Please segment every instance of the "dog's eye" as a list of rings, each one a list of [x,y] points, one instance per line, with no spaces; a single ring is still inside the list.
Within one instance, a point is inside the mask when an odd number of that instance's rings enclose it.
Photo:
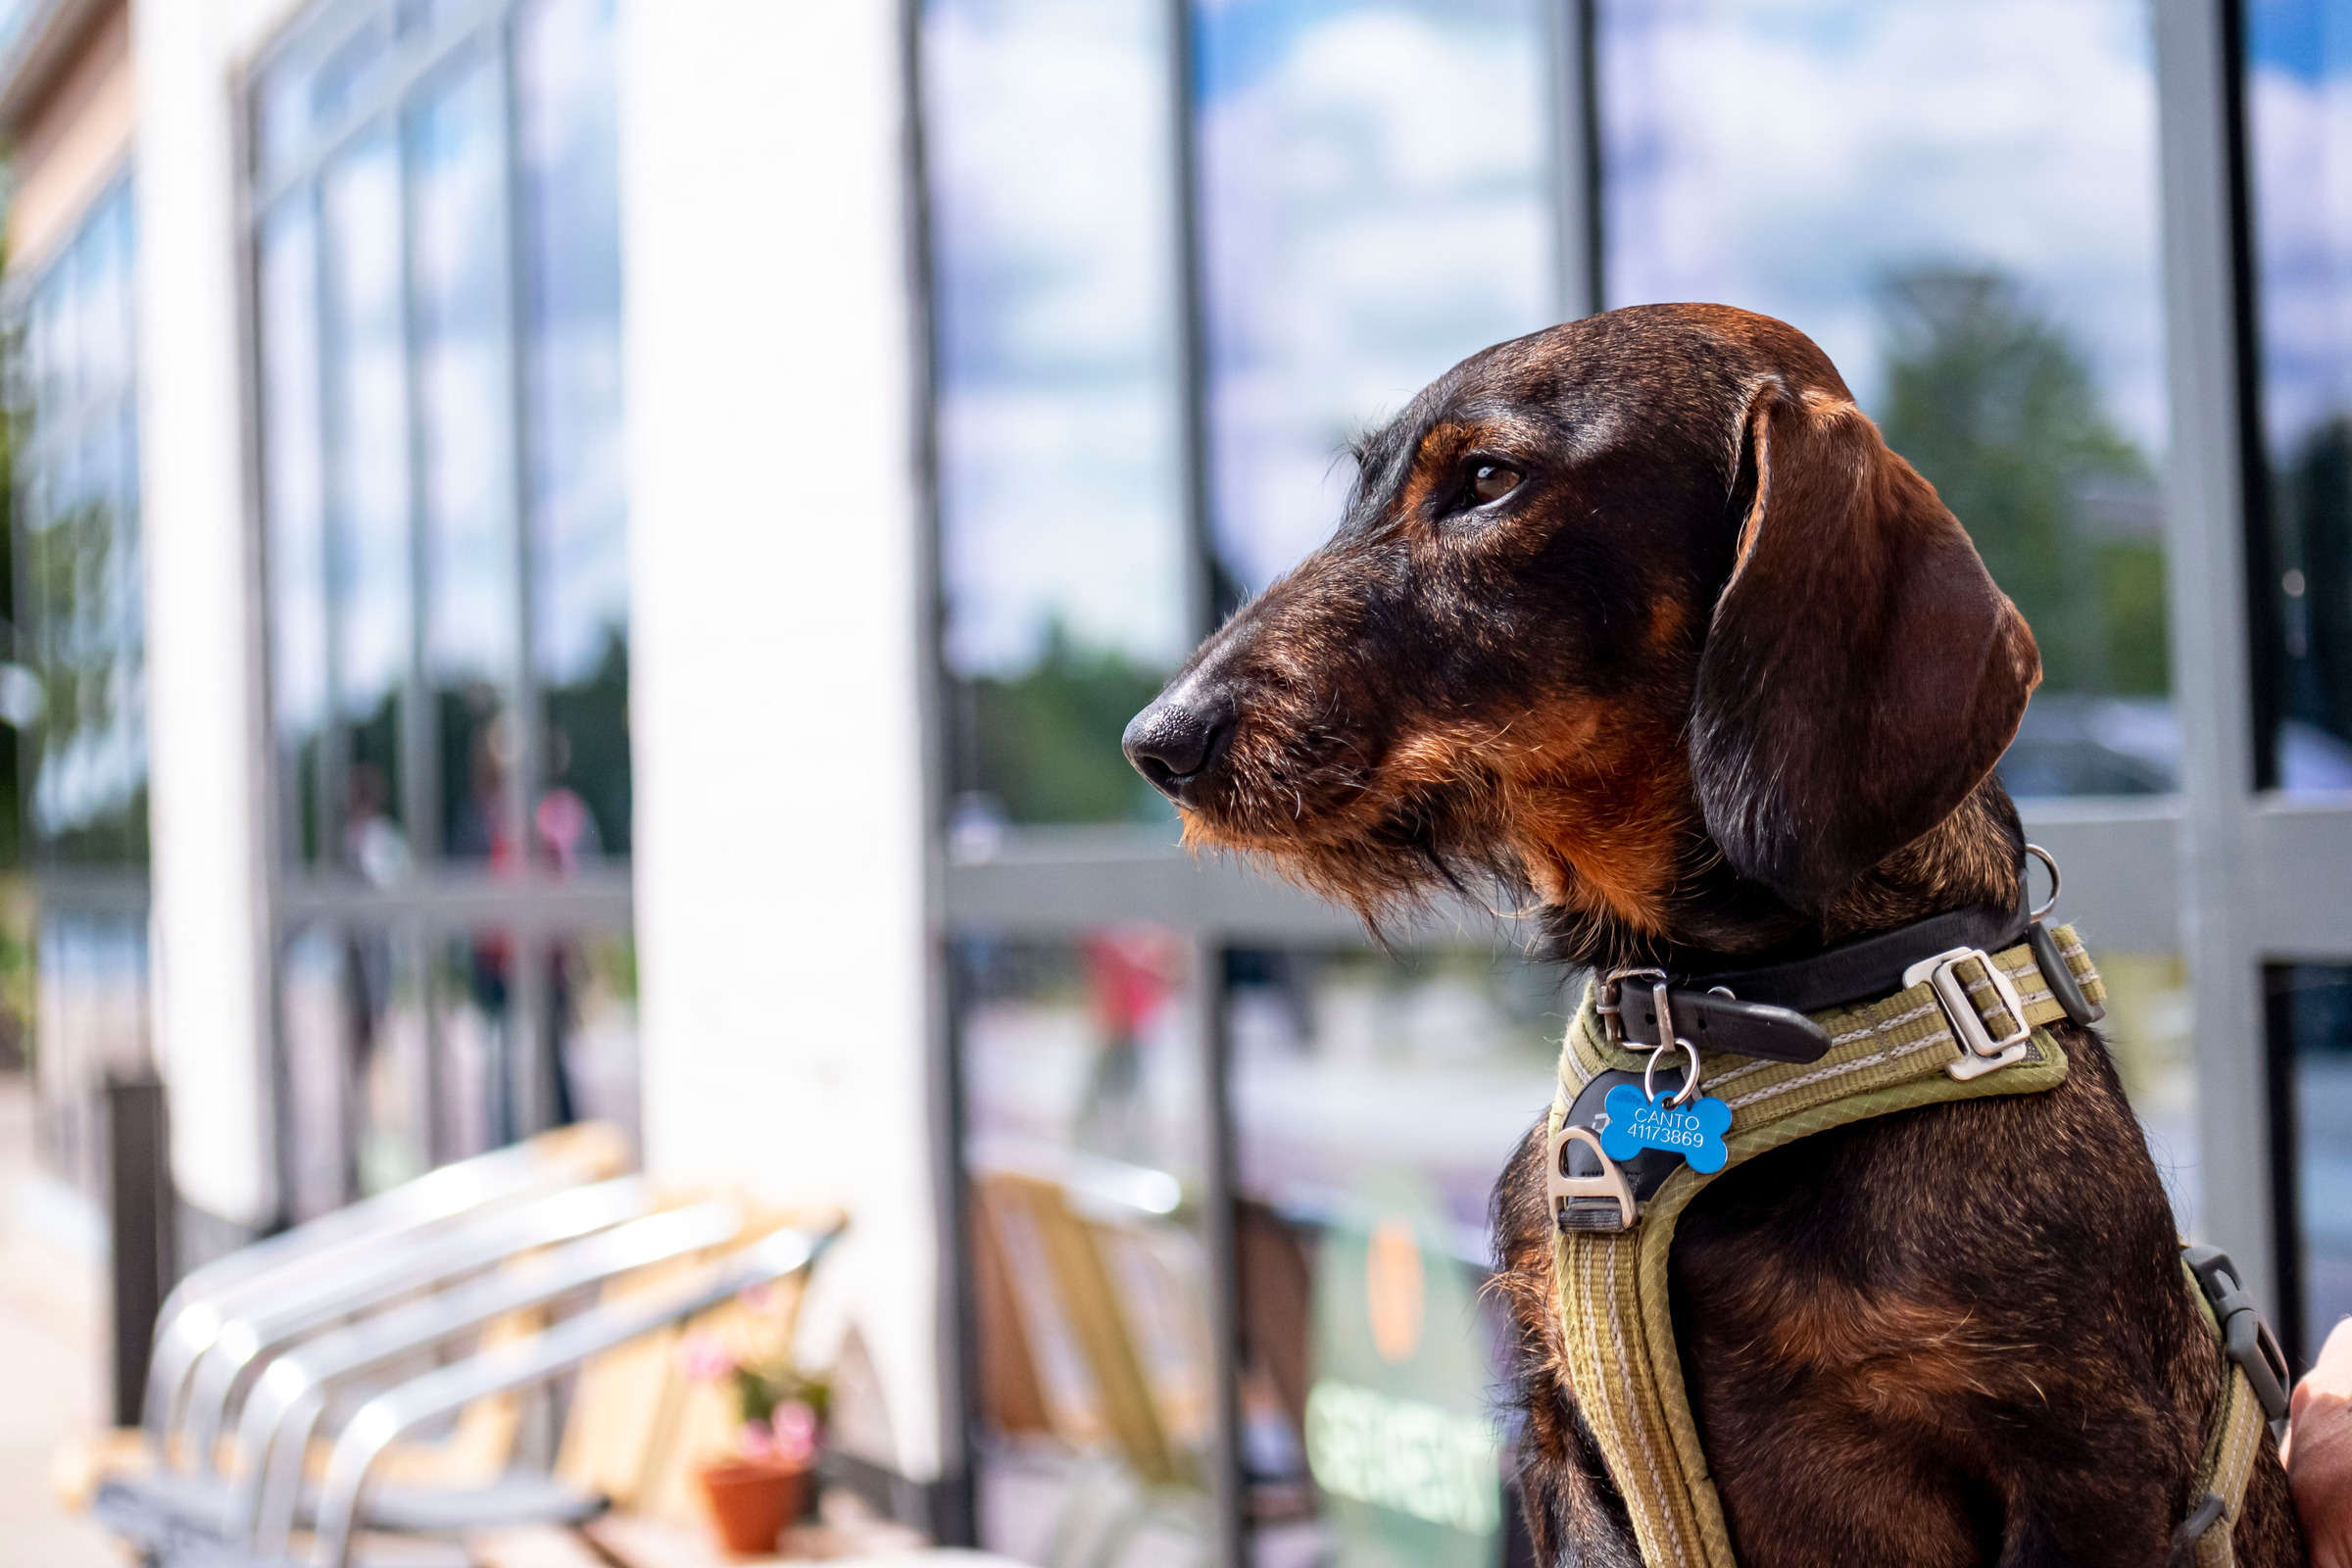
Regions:
[[[1479,504],[1488,504],[1499,500],[1519,486],[1522,476],[1518,471],[1505,466],[1489,463],[1476,466],[1471,477],[1471,489]]]

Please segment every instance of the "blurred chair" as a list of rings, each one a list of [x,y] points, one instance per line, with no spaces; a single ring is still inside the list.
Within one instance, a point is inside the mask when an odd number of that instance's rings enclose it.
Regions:
[[[382,1542],[505,1533],[509,1560],[537,1525],[574,1526],[613,1505],[693,1520],[697,1464],[735,1440],[729,1389],[686,1379],[676,1348],[688,1326],[789,1346],[807,1269],[845,1225],[839,1210],[760,1208],[738,1195],[659,1194],[640,1177],[614,1177],[626,1145],[611,1128],[575,1127],[448,1168],[208,1265],[180,1285],[160,1316],[143,1428],[104,1439],[74,1465],[73,1492],[147,1561],[184,1567],[285,1564],[312,1523],[310,1554],[345,1562],[361,1529]],[[565,1414],[549,1470],[514,1469],[523,1392],[544,1390]],[[759,1290],[758,1309],[735,1298]]]
[[[397,1247],[505,1205],[615,1176],[628,1166],[627,1137],[609,1123],[585,1123],[551,1131],[515,1145],[452,1164],[226,1255],[190,1272],[168,1296],[159,1313],[142,1424],[158,1462],[172,1462],[164,1446],[179,1414],[189,1375],[237,1314],[265,1306],[288,1289],[367,1263],[379,1249]]]
[[[1003,1169],[976,1172],[973,1179],[983,1308],[1014,1342],[983,1350],[1000,1416],[1042,1425],[1077,1455],[1047,1552],[1047,1568],[1111,1568],[1146,1528],[1159,1525],[1196,1547],[1188,1557],[1206,1563],[1215,1550],[1193,1448],[1206,1439],[1213,1370],[1205,1344],[1193,1344],[1180,1325],[1204,1321],[1205,1299],[1197,1260],[1189,1270],[1161,1243],[1190,1241],[1158,1212],[1137,1210],[1092,1187]]]
[[[839,1229],[822,1230],[782,1229],[662,1289],[611,1301],[527,1337],[416,1378],[369,1399],[346,1423],[333,1446],[321,1491],[312,1562],[333,1568],[348,1568],[363,1506],[375,1470],[395,1441],[487,1398],[541,1386],[578,1369],[599,1355],[646,1339],[667,1337],[692,1318],[728,1302],[743,1292],[775,1284],[808,1269]],[[498,1521],[472,1518],[458,1523],[475,1528]]]

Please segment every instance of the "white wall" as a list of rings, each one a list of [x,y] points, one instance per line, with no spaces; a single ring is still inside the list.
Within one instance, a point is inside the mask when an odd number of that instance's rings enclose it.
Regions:
[[[138,120],[134,156],[140,330],[140,430],[147,624],[146,676],[151,783],[153,1019],[156,1050],[172,1096],[174,1178],[189,1200],[241,1224],[265,1220],[273,1206],[266,1081],[268,1009],[262,993],[257,818],[261,734],[251,652],[254,617],[243,482],[237,321],[235,167],[231,134],[234,65],[289,6],[282,0],[133,0],[131,41]]]
[[[622,193],[633,591],[631,703],[637,796],[635,873],[648,1167],[662,1177],[741,1181],[777,1195],[835,1195],[854,1211],[855,1229],[822,1280],[833,1312],[856,1320],[885,1383],[902,1473],[927,1479],[939,1464],[931,1156],[926,1114],[921,769],[917,701],[917,508],[912,482],[899,14],[892,0],[622,0]]]

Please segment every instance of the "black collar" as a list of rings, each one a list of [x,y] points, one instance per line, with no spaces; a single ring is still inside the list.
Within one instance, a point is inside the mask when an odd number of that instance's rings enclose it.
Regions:
[[[1690,974],[1674,972],[1674,988],[1705,992],[1720,986],[1740,999],[1808,1012],[1875,999],[1904,989],[1904,972],[1916,961],[1961,947],[1995,952],[2014,946],[2025,937],[2030,919],[2022,895],[2016,907],[1984,905],[1954,910],[1823,951],[1809,957],[1757,967]]]
[[[1716,956],[1690,956],[1670,969],[1619,970],[1602,985],[1602,1011],[1614,1020],[1614,1035],[1630,1048],[1658,1044],[1657,988],[1663,984],[1676,1034],[1702,1049],[1797,1063],[1815,1060],[1829,1050],[1830,1037],[1805,1014],[1884,997],[1905,988],[1905,972],[1920,961],[1962,948],[1997,952],[2025,940],[2031,923],[2021,866],[2019,903],[2013,907],[1985,905],[1953,910],[1832,948],[1803,958],[1739,969],[1704,968]]]

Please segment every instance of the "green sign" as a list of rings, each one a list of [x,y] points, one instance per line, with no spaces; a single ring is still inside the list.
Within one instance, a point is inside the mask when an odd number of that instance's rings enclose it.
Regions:
[[[1325,1520],[1334,1534],[1335,1568],[1494,1568],[1499,1557],[1499,1438],[1489,1411],[1491,1367],[1471,1270],[1446,1248],[1446,1222],[1426,1184],[1404,1174],[1385,1174],[1365,1182],[1323,1236],[1315,1270],[1311,1383],[1304,1433],[1309,1471],[1323,1495]]]

